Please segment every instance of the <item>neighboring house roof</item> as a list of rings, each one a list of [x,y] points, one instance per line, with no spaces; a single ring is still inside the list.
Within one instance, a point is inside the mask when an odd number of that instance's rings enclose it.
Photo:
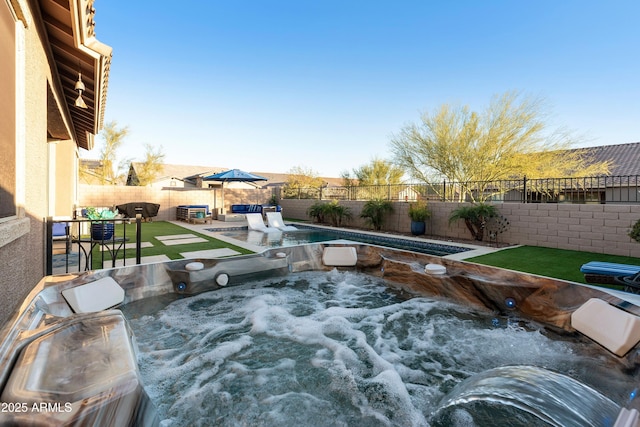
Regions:
[[[225,170],[227,169],[222,167],[204,166],[182,165],[164,164],[162,172],[158,175],[157,180],[159,180],[173,177],[182,179],[186,181],[195,183],[198,178],[214,174]]]
[[[266,184],[263,183],[263,186],[267,187],[271,187],[282,186],[288,181],[289,174],[278,173],[262,172],[252,172],[251,173],[267,178],[268,180]],[[338,187],[343,186],[343,178],[320,177],[327,186],[332,187]]]
[[[640,142],[580,148],[576,150],[584,150],[590,154],[595,162],[611,161],[611,164],[609,176],[617,176],[640,175]]]
[[[162,170],[158,173],[154,182],[157,182],[173,178],[196,184],[198,178],[214,174],[226,170],[226,168],[219,167],[186,165],[163,164]],[[142,162],[131,162],[129,173],[129,176],[136,173],[136,171],[142,164]]]
[[[162,170],[156,177],[155,182],[157,182],[173,178],[188,182],[198,186],[198,179],[220,172],[230,169],[226,167],[203,166],[164,164]],[[289,174],[265,172],[259,172],[249,171],[252,173],[267,178],[267,182],[261,181],[254,184],[259,187],[276,187],[283,186],[287,181]],[[320,177],[329,187],[342,186],[342,178],[336,178]],[[139,162],[131,162],[129,175],[135,174],[137,169],[143,163]],[[216,185],[213,181],[208,183]]]
[[[584,150],[592,157],[595,162],[610,161],[611,165],[609,176],[640,175],[640,142],[579,148],[574,150]],[[199,185],[197,179],[230,169],[227,167],[205,166],[164,164],[162,170],[156,178],[155,183],[173,178],[188,182],[194,185]],[[289,174],[279,173],[250,171],[251,173],[265,177],[269,181],[256,183],[263,187],[278,187],[286,184]],[[343,178],[321,177],[328,187],[343,187]],[[96,160],[81,159],[80,161],[92,169],[100,165],[100,161]],[[133,171],[143,163],[133,161],[130,166]]]
[[[79,159],[80,168],[79,175],[79,179],[82,184],[99,185],[103,184],[102,167],[102,160],[86,159]],[[106,183],[115,184],[115,182],[111,182],[109,179]]]

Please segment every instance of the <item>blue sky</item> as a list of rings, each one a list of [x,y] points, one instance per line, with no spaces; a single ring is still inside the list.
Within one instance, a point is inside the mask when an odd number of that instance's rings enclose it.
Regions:
[[[582,140],[578,146],[640,142],[640,33],[637,29],[640,1],[547,0],[475,1],[331,1],[210,1],[168,2],[101,0],[95,3],[96,38],[114,48],[109,84],[105,122],[114,120],[131,128],[118,157],[142,160],[146,143],[162,147],[166,163],[216,166],[256,171],[285,173],[298,165],[324,176],[336,176],[368,163],[374,158],[390,159],[389,140],[400,129],[443,104],[467,105],[476,110],[485,109],[493,95],[514,91],[546,99],[551,125],[569,129]],[[82,157],[98,158],[100,137],[96,148]]]

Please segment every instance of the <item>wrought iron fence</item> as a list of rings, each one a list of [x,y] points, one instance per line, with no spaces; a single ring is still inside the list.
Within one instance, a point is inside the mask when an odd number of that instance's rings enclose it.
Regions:
[[[61,219],[55,220],[49,216],[45,222],[45,243],[46,275],[57,273],[90,270],[116,266],[116,261],[121,257],[122,265],[126,265],[125,251],[127,242],[131,241],[131,236],[127,236],[127,227],[116,229],[115,224],[136,223],[135,249],[136,255],[135,264],[141,264],[141,216],[134,219],[91,220],[83,219]]]
[[[609,176],[593,177],[529,179],[525,177],[512,180],[461,182],[443,181],[439,183],[413,183],[386,185],[287,189],[281,192],[281,197],[285,199],[352,200],[365,200],[380,199],[394,201],[413,201],[417,200],[461,202],[493,201],[498,202],[534,203],[640,203],[640,174],[629,176]]]

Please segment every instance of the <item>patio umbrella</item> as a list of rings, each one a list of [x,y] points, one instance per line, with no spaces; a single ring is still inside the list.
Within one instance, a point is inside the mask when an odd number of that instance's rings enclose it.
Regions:
[[[222,183],[222,214],[225,214],[224,195],[224,184],[227,182],[246,182],[267,181],[268,179],[264,177],[256,175],[237,169],[232,169],[226,171],[215,174],[202,178],[204,182],[205,181],[217,181]]]

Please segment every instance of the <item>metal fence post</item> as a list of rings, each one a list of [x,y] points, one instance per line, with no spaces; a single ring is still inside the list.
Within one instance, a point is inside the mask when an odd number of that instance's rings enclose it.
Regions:
[[[523,176],[523,199],[522,203],[527,203],[527,180],[526,176],[527,175]]]
[[[51,216],[45,218],[45,246],[46,268],[46,276],[52,275],[53,263],[52,257],[53,255],[53,249],[52,245],[53,237],[53,220]]]
[[[443,189],[442,194],[443,202],[446,202],[447,198],[446,197],[446,179],[444,179],[443,182]]]
[[[141,239],[142,241],[141,231],[142,215],[140,214],[136,214],[136,264],[141,264]]]

